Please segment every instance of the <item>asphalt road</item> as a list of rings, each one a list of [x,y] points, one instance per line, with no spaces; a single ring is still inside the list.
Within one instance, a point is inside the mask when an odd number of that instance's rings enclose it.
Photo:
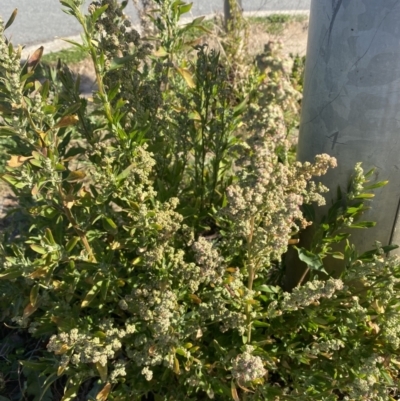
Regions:
[[[0,16],[6,22],[14,9],[18,7],[18,15],[14,23],[6,32],[8,37],[12,37],[13,44],[33,45],[49,42],[57,38],[79,35],[80,28],[77,22],[70,16],[62,12],[62,8],[58,0],[2,0],[0,3]],[[311,0],[242,0],[243,7],[245,11],[270,11],[293,10],[309,10]],[[223,11],[223,0],[192,0],[194,4],[191,12],[193,16],[204,15]],[[130,1],[125,11],[131,16],[134,21],[137,21],[137,15],[132,1]],[[86,1],[85,6],[89,5],[91,1]]]

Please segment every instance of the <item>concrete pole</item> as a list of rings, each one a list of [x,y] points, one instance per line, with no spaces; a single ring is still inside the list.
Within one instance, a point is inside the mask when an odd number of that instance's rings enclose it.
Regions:
[[[360,252],[371,249],[377,239],[384,245],[391,243],[400,244],[400,230],[397,224],[400,200],[400,0],[312,0],[311,5],[304,92],[298,151],[298,160],[311,162],[316,154],[327,153],[337,158],[338,166],[321,179],[330,189],[327,203],[335,196],[338,184],[345,190],[356,163],[361,161],[365,172],[375,166],[376,173],[373,181],[390,180],[388,185],[376,191],[371,210],[364,215],[364,219],[378,222],[376,227],[366,230],[351,230],[351,238]],[[320,216],[327,211],[323,209],[318,212]]]
[[[243,0],[224,0],[224,9],[225,27],[229,26],[228,25],[228,21],[232,18],[231,7],[231,3],[232,1],[234,5],[236,2],[240,12],[243,12],[242,1]]]

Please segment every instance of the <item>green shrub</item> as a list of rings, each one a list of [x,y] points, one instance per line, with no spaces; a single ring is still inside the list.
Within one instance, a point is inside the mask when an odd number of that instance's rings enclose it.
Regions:
[[[42,48],[32,55],[24,67],[20,66],[20,48],[14,48],[2,37],[0,44],[1,135],[16,137],[17,145],[1,178],[11,185],[19,201],[20,226],[11,226],[2,234],[0,278],[1,306],[5,337],[17,332],[29,349],[18,347],[0,367],[4,380],[23,382],[19,392],[4,392],[4,396],[37,400],[267,400],[386,400],[397,392],[398,310],[399,262],[381,255],[389,248],[381,248],[359,257],[349,242],[341,257],[346,268],[342,276],[322,279],[324,256],[332,254],[331,244],[349,239],[344,231],[363,210],[368,188],[360,165],[348,191],[331,209],[328,220],[318,229],[312,249],[298,249],[300,257],[309,265],[311,280],[289,293],[281,289],[285,252],[295,236],[312,222],[312,203],[323,204],[325,188],[312,180],[336,165],[329,155],[318,155],[314,163],[289,162],[287,136],[297,110],[299,95],[291,84],[291,72],[286,62],[269,53],[261,57],[262,71],[247,65],[248,75],[232,74],[229,51],[224,57],[206,46],[190,47],[194,32],[202,29],[201,18],[179,27],[179,17],[191,9],[181,1],[157,0],[151,16],[155,34],[151,42],[141,40],[115,0],[92,2],[87,15],[80,13],[81,0],[60,0],[67,13],[76,17],[83,27],[83,45],[75,45],[89,54],[95,67],[98,89],[91,101],[79,96],[79,80],[63,65],[44,71],[48,78],[40,82],[32,75],[41,58]],[[20,358],[23,376],[15,377],[15,363]]]

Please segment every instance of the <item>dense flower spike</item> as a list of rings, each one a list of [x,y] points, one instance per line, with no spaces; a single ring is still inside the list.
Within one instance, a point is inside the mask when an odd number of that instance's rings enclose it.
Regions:
[[[0,238],[0,307],[5,337],[27,342],[0,360],[0,395],[5,394],[1,385],[3,367],[13,372],[6,377],[7,384],[14,380],[14,361],[21,361],[22,370],[17,387],[25,392],[13,398],[55,399],[62,393],[65,401],[77,398],[139,401],[148,400],[285,401],[386,400],[397,397],[400,338],[399,319],[400,261],[385,254],[391,249],[378,244],[376,249],[359,256],[349,242],[340,253],[329,247],[352,239],[347,232],[365,208],[367,175],[359,164],[345,194],[333,204],[325,221],[318,228],[310,250],[302,249],[304,261],[311,267],[310,280],[289,293],[282,290],[282,278],[286,271],[285,253],[300,231],[312,224],[312,204],[323,205],[325,188],[317,179],[337,164],[328,154],[316,155],[314,162],[296,163],[292,138],[297,126],[300,95],[292,84],[291,64],[279,55],[279,47],[271,42],[256,60],[245,62],[244,20],[235,14],[223,39],[223,54],[205,45],[203,34],[208,33],[200,18],[183,25],[179,20],[192,6],[179,0],[142,0],[147,12],[145,39],[140,37],[122,10],[126,4],[113,0],[92,1],[85,16],[80,9],[84,0],[61,0],[66,12],[75,16],[84,29],[81,47],[92,59],[98,84],[91,100],[80,96],[78,79],[61,63],[55,68],[39,66],[41,48],[25,66],[20,66],[20,49],[14,49],[2,35],[0,42],[0,134],[14,135],[16,143],[2,179],[11,185],[19,202]],[[340,277],[324,276],[324,256],[341,257],[346,268]]]

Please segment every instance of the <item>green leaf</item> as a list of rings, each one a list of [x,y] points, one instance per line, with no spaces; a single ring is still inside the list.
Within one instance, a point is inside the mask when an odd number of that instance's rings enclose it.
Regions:
[[[69,182],[77,182],[83,180],[86,176],[85,172],[81,170],[74,170],[76,171],[71,171],[67,178],[65,179]]]
[[[1,179],[9,184],[13,186],[16,186],[18,183],[18,181],[12,176],[8,174],[4,174],[0,176]]]
[[[270,327],[270,324],[268,323],[257,320],[254,320],[252,323],[254,327]]]
[[[370,199],[375,197],[375,195],[371,193],[362,193],[354,197],[354,199]]]
[[[108,6],[108,4],[105,5],[96,9],[92,15],[92,21],[93,23],[96,22],[99,17],[107,10]]]
[[[394,384],[392,377],[384,370],[382,370],[384,369],[380,370],[381,375],[382,375],[388,385],[389,384],[391,386],[395,385]]]
[[[20,267],[16,267],[16,268],[7,269],[7,270],[1,273],[0,274],[0,279],[14,279],[22,275],[22,271]]]
[[[31,249],[40,254],[44,254],[43,255],[48,253],[46,249],[39,245],[35,244],[31,244],[30,247]]]
[[[388,246],[384,246],[379,249],[375,249],[364,252],[364,253],[357,258],[360,260],[370,260],[372,259],[374,255],[378,255],[381,249],[385,253],[387,253],[395,249],[397,249],[400,247],[397,245],[386,245]]]
[[[370,190],[382,187],[388,184],[390,182],[388,181],[381,181],[379,182],[371,185],[365,186],[364,185],[364,190]]]
[[[107,368],[107,364],[104,366],[99,362],[96,363],[96,368],[99,373],[101,379],[104,383],[107,379],[108,370]]]
[[[315,222],[316,220],[315,210],[313,206],[308,204],[303,204],[302,206],[304,217],[305,217],[307,221]]]
[[[360,221],[362,222],[355,223],[349,226],[351,228],[361,228],[361,229],[374,227],[376,224],[376,222],[370,221]]]
[[[182,68],[176,68],[176,69],[178,72],[184,79],[189,87],[189,88],[193,88],[196,86],[193,80],[193,78],[189,70]]]
[[[344,260],[344,254],[341,252],[334,252],[330,254],[332,255],[331,256],[336,259]]]
[[[46,228],[45,233],[45,237],[47,240],[50,246],[51,245],[56,245],[56,243],[54,239],[53,235],[50,229],[51,228]]]
[[[266,285],[264,284],[255,288],[256,291],[262,291],[264,292],[277,294],[281,292],[281,291],[280,287],[270,285]]]
[[[19,9],[15,8],[9,19],[6,24],[5,23],[4,30],[5,30],[9,27],[11,26],[15,19],[17,15],[18,11],[18,10]]]
[[[187,13],[192,9],[193,3],[190,3],[182,5],[179,7],[179,16],[180,16]]]
[[[134,55],[129,55],[124,57],[118,58],[114,58],[111,62],[109,68],[106,70],[108,71],[112,71],[118,69],[122,67],[128,62],[131,60],[136,58],[137,57],[134,53]]]
[[[114,221],[110,218],[106,217],[103,216],[102,219],[103,228],[108,232],[109,232],[114,235],[118,232],[117,226]]]
[[[49,376],[48,377],[44,383],[41,394],[39,400],[40,401],[42,400],[45,395],[46,395],[47,391],[53,383],[54,382],[59,379],[56,373],[54,373]]]
[[[66,39],[62,39],[62,40],[75,46],[83,50],[86,50],[86,47],[83,45],[79,43],[72,40]]]
[[[80,239],[79,237],[75,236],[70,239],[66,245],[65,248],[67,252],[71,252],[79,241]]]
[[[40,286],[36,284],[36,285],[33,286],[30,292],[30,303],[34,308],[36,305],[36,303],[38,299],[39,291]]]
[[[322,272],[328,274],[325,269],[322,260],[319,255],[313,253],[303,248],[293,247],[298,251],[299,259],[302,261],[307,264],[307,265],[310,269],[310,270]]]
[[[5,126],[1,126],[0,129],[0,134],[1,136],[18,135],[16,131],[13,129],[9,127]]]
[[[117,174],[116,180],[119,182],[123,180],[129,176],[131,171],[136,165],[136,163],[133,163],[125,169],[118,175]]]
[[[84,299],[81,304],[82,309],[83,308],[88,307],[90,303],[94,300],[98,293],[99,293],[101,285],[102,285],[102,281],[100,281],[93,286],[91,290],[87,293]]]

